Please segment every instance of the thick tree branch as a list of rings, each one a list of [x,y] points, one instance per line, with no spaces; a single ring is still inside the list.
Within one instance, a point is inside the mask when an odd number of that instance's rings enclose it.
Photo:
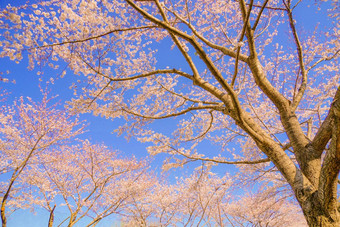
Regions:
[[[254,129],[253,129],[244,121],[243,112],[236,93],[232,88],[225,80],[219,71],[211,60],[206,53],[200,44],[193,38],[185,33],[179,31],[175,28],[171,27],[166,21],[164,22],[159,20],[148,13],[136,5],[130,0],[126,0],[127,2],[147,19],[167,29],[170,33],[175,34],[183,38],[189,42],[195,49],[198,54],[214,77],[227,92],[228,96],[224,97],[224,96],[219,97],[225,104],[228,108],[234,111],[234,113],[230,115],[241,124],[242,124],[248,133],[252,134],[252,136],[257,138],[258,141],[261,141],[261,138]],[[164,20],[166,20],[166,17],[161,7],[158,2],[158,7]],[[206,85],[201,83],[200,85],[206,89]],[[195,78],[198,82],[200,80]]]
[[[189,22],[184,19],[174,11],[173,11],[168,8],[165,8],[174,15],[182,22],[187,25],[196,37],[202,41],[208,46],[214,49],[220,50],[222,53],[231,57],[236,58],[236,57],[240,59],[241,61],[246,62],[248,61],[248,56],[236,52],[236,54],[234,51],[227,48],[223,46],[218,45],[210,41],[200,34],[190,22],[189,20]],[[230,41],[229,41],[230,43],[232,42]]]
[[[332,125],[334,124],[334,120],[333,116],[334,114],[331,107],[329,112],[326,118],[322,123],[316,134],[313,139],[311,143],[312,147],[314,148],[315,156],[320,156],[320,157],[329,141],[331,139],[332,133]]]
[[[186,61],[191,69],[193,73],[194,77],[195,80],[193,81],[195,85],[195,81],[201,78],[195,64],[190,56],[184,49],[181,43],[177,37],[171,32],[168,29],[168,32],[171,37],[173,41],[176,45],[184,57]],[[164,11],[163,10],[161,5],[158,0],[154,2],[156,3],[156,4],[164,21],[168,24],[170,24],[168,20]]]
[[[330,145],[330,148],[327,152],[322,166],[320,178],[319,191],[319,197],[324,206],[325,212],[334,220],[339,220],[337,209],[338,209],[337,186],[338,179],[340,168],[340,86],[332,104],[331,110],[334,114],[334,123],[332,126],[332,137]]]
[[[274,104],[278,108],[280,115],[282,123],[286,131],[289,138],[295,154],[304,174],[307,174],[307,178],[312,181],[314,186],[318,184],[318,177],[313,174],[312,173],[309,168],[317,164],[318,160],[311,156],[311,160],[306,160],[307,155],[306,154],[307,150],[306,147],[309,141],[306,137],[294,112],[294,109],[292,109],[289,101],[269,82],[257,55],[253,33],[255,31],[251,30],[249,21],[246,30],[246,35],[248,40],[250,55],[248,64],[251,70],[256,83],[259,87],[265,94]],[[244,0],[240,0],[240,6],[244,20],[246,20],[247,11],[246,9]],[[302,180],[303,176],[299,179]]]
[[[239,122],[243,122],[242,114],[243,112],[236,94],[233,89],[229,85],[222,76],[219,71],[200,45],[195,39],[189,39],[188,41],[193,45],[197,52],[215,78],[228,93],[231,98],[232,103],[225,101],[229,101],[229,99],[221,100],[228,106],[233,106],[235,109],[236,113],[237,114],[232,117],[237,117]],[[165,14],[161,6],[157,0],[156,2],[157,6],[163,18],[168,25],[168,22]],[[171,34],[171,36],[177,45],[180,46],[179,42],[175,36],[169,31]],[[140,11],[143,11],[146,18],[150,20],[151,15],[146,12],[142,10]],[[188,55],[185,51],[180,48],[182,53],[184,56]],[[249,127],[248,131],[252,131],[251,127],[250,129]],[[247,127],[247,125],[244,126]]]
[[[248,42],[249,47],[250,55],[248,59],[248,64],[251,70],[256,83],[265,94],[266,94],[279,110],[287,110],[289,106],[288,100],[276,89],[272,85],[268,80],[266,75],[260,62],[258,58],[256,49],[254,36],[254,32],[251,28],[249,20],[247,22],[247,12],[246,5],[244,0],[240,0],[240,7],[244,20],[246,24],[246,35]]]
[[[194,38],[185,32],[183,32],[171,26],[167,23],[158,19],[139,7],[131,0],[127,0],[125,1],[135,9],[143,16],[148,20],[167,30],[175,35],[180,37],[186,40],[191,43],[193,43],[194,39]],[[226,48],[224,48],[220,47],[222,52],[231,57],[236,57],[236,53]],[[197,40],[195,44],[193,44],[194,48],[197,44]],[[216,49],[218,49],[218,46],[215,46]]]

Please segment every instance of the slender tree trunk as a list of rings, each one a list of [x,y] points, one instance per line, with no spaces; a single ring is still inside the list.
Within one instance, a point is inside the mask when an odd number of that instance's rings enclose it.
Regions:
[[[13,177],[12,175],[12,178],[8,188],[4,196],[3,197],[1,204],[1,213],[2,227],[6,227],[7,225],[6,210],[5,212],[7,200],[8,197],[14,182]]]
[[[2,227],[6,227],[7,222],[5,214],[5,205],[6,204],[2,203],[1,208],[1,213]]]
[[[48,227],[53,227],[54,217],[54,211],[56,207],[56,206],[55,204],[53,208],[50,212],[50,215],[48,225]]]

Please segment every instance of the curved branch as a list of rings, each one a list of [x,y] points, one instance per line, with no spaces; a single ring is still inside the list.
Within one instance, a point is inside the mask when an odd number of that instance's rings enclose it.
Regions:
[[[143,78],[158,74],[162,74],[171,73],[180,75],[189,79],[192,80],[194,79],[192,75],[186,73],[176,69],[159,69],[161,70],[157,70],[150,72],[134,76],[125,78],[108,78],[112,81],[115,82],[122,81],[133,80],[141,78]]]
[[[188,142],[196,140],[201,138],[205,136],[210,130],[213,124],[214,118],[212,113],[212,109],[210,112],[209,110],[209,113],[211,117],[211,119],[208,127],[202,134],[190,139],[186,140],[184,140],[184,142]]]
[[[96,35],[98,36],[93,36],[83,39],[76,40],[70,41],[66,41],[58,43],[50,44],[34,47],[27,49],[30,50],[40,48],[52,47],[57,46],[68,44],[79,43],[89,41],[91,40],[100,38],[116,32],[122,32],[135,30],[144,29],[156,28],[158,27],[154,25],[152,26],[142,26],[138,27],[128,28],[115,29],[102,34]]]
[[[212,105],[210,106],[206,106],[190,107],[186,109],[176,113],[160,116],[148,116],[134,112],[125,108],[122,108],[121,110],[133,115],[144,118],[149,119],[165,119],[167,118],[179,116],[187,113],[194,110],[202,110],[207,109],[220,110],[220,106],[216,105]]]
[[[173,148],[175,147],[169,146],[168,147],[173,150],[177,153],[189,159],[197,161],[205,161],[217,163],[222,164],[232,164],[236,165],[253,164],[258,164],[263,163],[270,162],[270,160],[269,158],[257,160],[251,161],[230,161],[218,160],[211,158],[205,158],[193,157],[184,153],[179,151],[180,150]]]
[[[194,77],[191,75],[182,71],[175,69],[161,69],[146,73],[141,74],[134,76],[123,78],[113,78],[109,76],[104,74],[98,70],[96,69],[90,64],[86,61],[78,54],[79,58],[92,70],[97,74],[103,76],[103,77],[108,79],[113,82],[118,82],[123,81],[134,80],[136,79],[148,77],[153,75],[160,74],[172,73],[180,75],[191,80],[194,80]]]

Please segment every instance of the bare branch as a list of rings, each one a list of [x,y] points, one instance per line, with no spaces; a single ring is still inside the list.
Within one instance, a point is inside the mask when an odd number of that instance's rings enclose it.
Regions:
[[[335,58],[340,52],[340,50],[337,50],[333,55],[329,57],[325,57],[320,59],[311,66],[306,70],[308,72],[319,64],[324,61],[329,61]]]
[[[293,101],[291,107],[292,107],[292,111],[295,111],[301,100],[306,89],[307,81],[307,72],[305,68],[303,57],[303,52],[302,48],[296,29],[294,22],[292,11],[293,10],[290,6],[290,1],[287,3],[284,2],[288,15],[290,28],[291,28],[296,46],[298,54],[299,64],[301,72],[302,77],[302,81],[299,89],[297,94],[293,97]]]
[[[56,205],[54,205],[54,206],[50,212],[49,220],[48,223],[48,227],[53,227],[54,217],[54,211],[56,207]]]
[[[207,109],[220,110],[220,106],[218,105],[211,105],[209,106],[208,105],[204,106],[190,107],[186,109],[176,113],[160,116],[149,116],[137,113],[132,111],[125,108],[122,108],[122,110],[130,114],[140,117],[148,119],[164,119],[179,116],[187,113],[191,111],[198,110],[203,110]]]
[[[195,79],[194,81],[194,85],[196,81],[197,80],[200,78],[201,78],[195,64],[194,63],[192,59],[189,55],[184,49],[181,43],[177,37],[171,32],[168,29],[168,32],[171,37],[173,41],[179,49],[182,54],[186,60],[193,73]],[[156,4],[161,14],[164,21],[168,24],[169,24],[169,22],[167,18],[163,9],[158,0],[155,0]]]
[[[49,44],[35,47],[29,48],[29,50],[33,49],[50,47],[63,45],[67,44],[71,44],[84,42],[103,37],[113,33],[120,32],[131,31],[135,30],[146,29],[157,28],[157,26],[153,26],[155,25],[151,26],[145,26],[130,28],[124,28],[111,30],[105,33],[97,35],[98,36],[93,36],[83,39],[76,40],[70,41],[66,41],[58,43]]]
[[[187,140],[184,141],[186,142],[193,141],[201,138],[205,136],[210,130],[213,124],[214,120],[213,113],[212,115],[212,111],[213,110],[209,111],[209,113],[211,117],[211,119],[207,129],[200,135],[196,136],[195,138],[191,138]]]
[[[211,158],[205,158],[195,157],[191,156],[179,151],[180,150],[173,148],[175,147],[169,146],[167,146],[176,152],[177,153],[189,159],[197,161],[204,161],[217,163],[221,164],[225,164],[242,165],[248,165],[264,163],[270,162],[270,160],[269,158],[257,160],[251,161],[229,161],[219,160]]]
[[[259,12],[255,22],[252,28],[253,31],[255,31],[257,26],[259,22],[264,9],[265,9],[267,4],[269,0],[266,0],[263,4],[261,8],[260,12]]]
[[[266,6],[263,8],[271,10],[283,11],[287,11],[286,10],[285,8],[274,7]],[[264,6],[254,4],[253,7],[261,8]],[[248,3],[245,4],[250,5]]]
[[[218,45],[214,43],[213,43],[200,34],[198,32],[193,26],[192,24],[184,19],[175,12],[169,9],[169,8],[165,8],[174,15],[182,22],[187,25],[196,37],[198,38],[211,48],[219,50],[224,54],[231,57],[236,58],[237,56],[237,52],[235,53],[234,51],[223,46]],[[238,58],[244,62],[246,62],[248,61],[248,57],[246,55],[242,54],[239,53],[238,56],[239,54]],[[230,44],[231,42],[228,37],[226,38],[229,40]]]
[[[113,82],[125,81],[134,80],[136,79],[148,77],[153,75],[160,74],[172,73],[180,75],[187,78],[191,80],[194,80],[193,76],[182,71],[175,69],[161,69],[146,73],[141,74],[134,76],[122,78],[113,78],[109,76],[104,74],[98,70],[96,69],[86,61],[79,55],[79,56],[84,63],[92,70],[97,74],[102,76],[108,79]]]
[[[183,95],[170,90],[171,89],[166,88],[165,86],[158,82],[157,82],[163,89],[174,95],[182,98],[186,100],[187,101],[188,101],[196,103],[209,104],[219,105],[222,103],[216,102],[211,102],[207,101],[195,100],[190,98]]]

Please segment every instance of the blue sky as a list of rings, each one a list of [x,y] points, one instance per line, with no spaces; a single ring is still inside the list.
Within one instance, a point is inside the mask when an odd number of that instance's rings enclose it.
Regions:
[[[3,74],[2,76],[8,78],[10,81],[15,80],[15,82],[0,83],[0,86],[9,93],[6,102],[11,103],[15,99],[21,96],[26,97],[31,97],[36,101],[41,98],[41,94],[39,90],[39,85],[45,87],[49,77],[54,77],[57,72],[46,68],[42,80],[35,70],[31,71],[27,70],[27,61],[25,58],[19,65],[7,59],[0,58],[0,72],[5,72],[9,70],[9,74]],[[129,141],[125,140],[124,136],[118,137],[111,132],[123,122],[119,120],[112,121],[99,117],[95,117],[90,114],[81,115],[81,119],[86,119],[89,124],[88,131],[81,137],[90,139],[91,142],[98,143],[102,142],[114,149],[120,150],[124,156],[134,155],[138,158],[146,157],[147,153],[145,149],[146,145],[138,142],[133,138]],[[321,26],[327,26],[328,22],[324,18],[325,15],[311,13],[307,10],[303,10],[308,4],[299,6],[300,10],[297,11],[296,16],[297,21],[305,21],[297,26],[306,29],[314,28],[315,24],[321,21]],[[68,100],[72,97],[73,91],[67,88],[71,85],[73,80],[72,76],[68,75],[61,79],[55,80],[54,84],[47,86],[51,91],[51,95],[57,95],[61,102]],[[39,216],[26,216],[25,211],[21,211],[16,214],[12,215],[9,219],[10,226],[46,226],[46,216],[43,218]],[[159,54],[166,57],[161,58],[158,62],[159,66],[168,66],[168,62],[174,65],[182,64],[183,58],[178,56],[178,50],[172,50],[169,55],[168,49],[171,44],[167,43],[166,45],[162,45],[159,50]],[[158,155],[153,162],[153,167],[159,168],[165,155]],[[163,121],[155,124],[155,127],[162,127],[165,123],[167,126],[171,125],[171,121]],[[177,170],[176,174],[188,172],[193,165],[189,165],[183,170]],[[14,2],[7,0],[0,0],[0,8],[4,7],[9,2]],[[226,168],[232,168],[221,164],[219,173],[223,173]],[[202,146],[201,149],[217,149],[217,147],[210,147]],[[16,0],[16,3],[21,2]]]

